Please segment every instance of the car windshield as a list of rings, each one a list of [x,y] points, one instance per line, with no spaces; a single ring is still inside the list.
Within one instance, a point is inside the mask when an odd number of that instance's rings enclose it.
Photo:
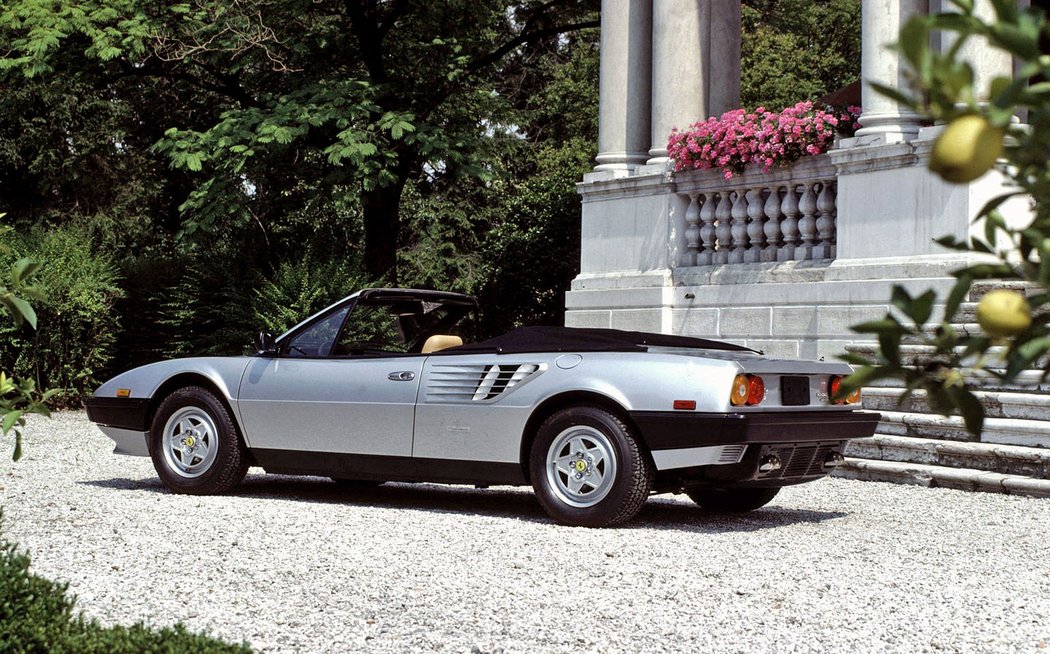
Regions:
[[[467,341],[471,329],[474,306],[413,298],[360,298],[347,315],[346,306],[319,319],[290,338],[283,352],[290,357],[343,357],[364,355],[420,353],[427,339],[438,334],[457,336]]]

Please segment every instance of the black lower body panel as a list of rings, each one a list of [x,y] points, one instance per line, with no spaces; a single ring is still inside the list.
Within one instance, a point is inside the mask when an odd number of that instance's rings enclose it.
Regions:
[[[630,416],[639,429],[646,444],[651,450],[657,450],[746,443],[773,443],[842,440],[869,437],[873,434],[881,416],[875,412],[847,411],[784,411],[725,413],[677,412],[631,412]]]
[[[82,399],[90,421],[103,425],[117,428],[143,432],[149,430],[149,399],[140,398],[92,397]]]
[[[480,484],[519,485],[527,484],[521,465],[514,463],[486,462],[320,452],[252,448],[250,451],[256,463],[272,474],[309,475],[324,476],[342,479]]]
[[[793,443],[761,443],[749,445],[742,460],[736,464],[674,469],[658,473],[656,484],[659,492],[674,491],[696,487],[726,488],[765,487],[779,487],[804,483],[822,478],[830,474],[835,467],[827,462],[840,460],[844,446],[848,441],[812,441]],[[763,471],[759,466],[770,457],[775,457],[780,463],[780,468]]]

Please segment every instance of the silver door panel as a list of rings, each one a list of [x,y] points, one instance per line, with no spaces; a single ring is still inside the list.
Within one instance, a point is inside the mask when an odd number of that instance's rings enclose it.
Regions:
[[[239,408],[250,446],[254,448],[399,456],[411,456],[414,406],[423,357],[394,357],[388,358],[305,359],[290,358],[257,359],[248,367],[240,388]],[[390,379],[390,373],[398,373],[403,379]]]

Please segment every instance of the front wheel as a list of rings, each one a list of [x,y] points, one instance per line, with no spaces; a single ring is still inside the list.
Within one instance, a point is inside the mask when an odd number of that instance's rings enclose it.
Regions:
[[[560,522],[574,526],[603,527],[625,522],[636,515],[647,499],[652,488],[654,472],[651,460],[629,428],[619,417],[601,408],[589,406],[565,408],[548,418],[539,429],[530,451],[530,474],[538,500],[549,515]]]
[[[155,468],[164,484],[175,493],[200,494],[216,494],[228,491],[244,479],[248,468],[248,455],[238,435],[235,423],[225,405],[209,390],[195,385],[176,390],[162,402],[154,417],[149,435],[149,450]]]
[[[751,511],[766,505],[779,493],[780,488],[747,488],[725,489],[690,489],[685,492],[694,502],[706,510],[716,512],[741,513]]]

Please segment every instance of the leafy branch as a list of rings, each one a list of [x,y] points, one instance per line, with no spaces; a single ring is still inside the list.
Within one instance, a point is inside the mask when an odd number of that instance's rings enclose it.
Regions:
[[[879,347],[873,356],[850,354],[843,359],[860,367],[844,382],[841,394],[882,379],[897,378],[906,384],[900,403],[922,388],[930,407],[944,416],[960,413],[969,432],[978,436],[984,427],[984,408],[974,391],[981,386],[1045,382],[1050,375],[1050,307],[1050,203],[1050,160],[1050,70],[1050,57],[1040,54],[1039,39],[1050,35],[1043,11],[1033,8],[1019,9],[1012,0],[991,0],[997,19],[987,23],[975,14],[973,0],[951,0],[957,11],[913,18],[903,28],[896,48],[909,64],[910,92],[879,86],[879,92],[933,119],[947,123],[932,150],[929,168],[951,183],[969,183],[995,166],[1010,178],[1015,188],[988,202],[973,221],[982,227],[964,241],[947,236],[936,241],[946,248],[974,255],[975,263],[954,273],[956,281],[945,300],[943,314],[934,320],[934,308],[941,301],[933,290],[914,297],[901,287],[893,288],[892,311],[882,319],[854,326],[854,332],[876,336]],[[1015,77],[995,77],[986,88],[975,88],[973,67],[960,57],[962,46],[975,38],[1010,54],[1020,63]],[[1016,280],[1022,290],[998,289],[987,293],[976,306],[977,329],[957,329],[957,317],[976,279]],[[1007,221],[1002,209],[1005,203],[1027,201],[1033,213],[1031,221],[1021,225]],[[948,47],[942,51],[930,47],[933,32],[940,32]],[[1014,117],[1027,111],[1028,125],[1019,124]]]

